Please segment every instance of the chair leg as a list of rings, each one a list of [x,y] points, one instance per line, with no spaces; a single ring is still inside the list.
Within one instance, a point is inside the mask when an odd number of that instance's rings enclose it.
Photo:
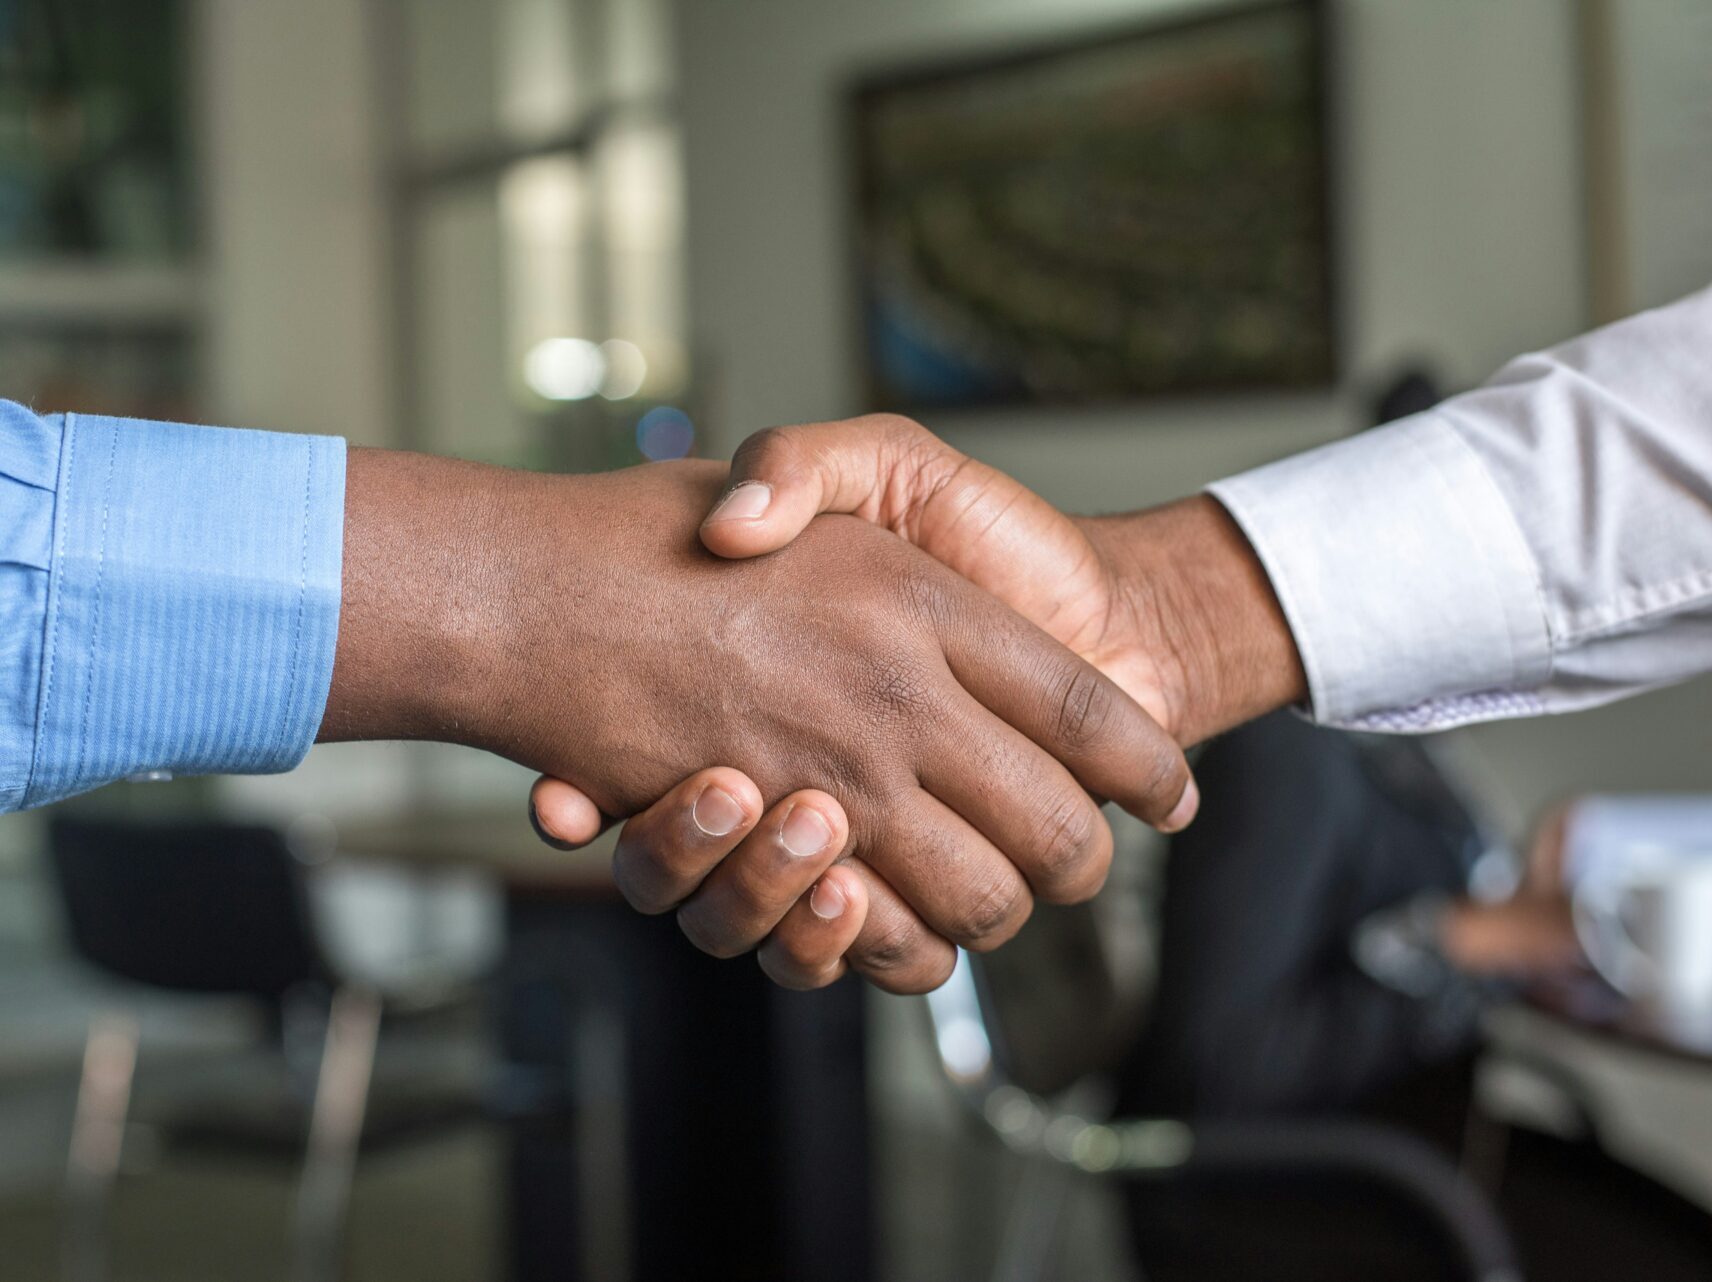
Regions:
[[[295,1282],[337,1282],[341,1269],[345,1222],[373,1069],[382,1008],[378,996],[356,988],[341,988],[333,995],[311,1117],[307,1151],[297,1198]]]
[[[132,1090],[139,1037],[136,1019],[126,1015],[104,1014],[92,1019],[87,1036],[74,1115],[66,1181],[67,1207],[62,1240],[62,1270],[67,1282],[104,1282],[109,1262],[109,1209],[119,1166]]]

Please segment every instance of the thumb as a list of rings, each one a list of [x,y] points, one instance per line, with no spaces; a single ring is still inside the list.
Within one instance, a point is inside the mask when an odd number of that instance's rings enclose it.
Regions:
[[[546,843],[559,849],[570,850],[586,845],[600,835],[609,822],[592,800],[572,784],[549,776],[541,776],[532,787],[529,802],[529,819],[538,836]]]
[[[819,513],[848,513],[901,532],[908,513],[968,459],[912,421],[895,415],[872,415],[850,420],[767,429],[746,439],[733,456],[727,489],[701,526],[701,540],[712,553],[729,558],[747,558],[776,550],[790,543]]]

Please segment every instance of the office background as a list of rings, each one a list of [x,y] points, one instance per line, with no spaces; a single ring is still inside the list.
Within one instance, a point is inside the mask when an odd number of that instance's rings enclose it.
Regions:
[[[669,405],[694,421],[698,453],[722,456],[754,428],[864,410],[849,236],[846,90],[882,68],[1006,50],[1207,7],[1150,0],[469,0],[185,1],[180,16],[194,233],[191,252],[112,267],[21,258],[0,263],[0,315],[15,327],[83,305],[103,325],[180,328],[191,337],[183,403],[209,423],[345,434],[354,444],[409,447],[527,465],[602,466],[628,459],[637,409]],[[1639,206],[1657,171],[1634,168],[1635,149],[1670,148],[1683,122],[1623,96],[1712,60],[1712,25],[1694,1],[1340,0],[1327,6],[1335,49],[1330,82],[1341,377],[1331,390],[943,411],[928,426],[1073,512],[1134,509],[1358,429],[1380,384],[1405,365],[1428,365],[1451,390],[1481,382],[1509,356],[1578,334],[1621,305],[1660,303],[1712,280],[1712,201]],[[1712,682],[1703,681],[1562,721],[1488,725],[1448,736],[1484,800],[1514,834],[1551,799],[1585,791],[1706,791],[1712,754]],[[0,822],[0,1062],[33,1086],[0,1092],[1,1197],[31,1198],[64,1157],[35,1087],[77,1055],[89,996],[61,986],[63,951],[41,866],[42,818],[23,814]],[[292,776],[122,788],[104,803],[126,813],[210,806],[289,824],[354,821],[428,806],[522,804],[529,777],[503,762],[433,745],[321,746]],[[500,902],[473,872],[422,889],[388,872],[363,869],[332,877],[324,908],[356,966],[410,968],[408,939],[427,914],[438,942],[477,971],[495,951]],[[1712,1203],[1712,1085],[1695,1072],[1618,1056],[1587,1061],[1588,1073],[1620,1085],[1623,1134]],[[897,1129],[954,1130],[913,1005],[877,996],[870,1052],[880,1113]],[[563,336],[631,342],[647,359],[649,381],[629,397],[553,402],[530,377],[530,355]],[[480,1147],[381,1175],[375,1199],[439,1208],[449,1226],[497,1167]],[[502,1229],[483,1212],[453,1248],[395,1275],[430,1278],[438,1266],[484,1268]],[[906,1207],[881,1205],[892,1277],[923,1276]],[[907,1165],[914,1150],[882,1140],[881,1173]],[[369,1245],[369,1276],[393,1276],[384,1245]]]

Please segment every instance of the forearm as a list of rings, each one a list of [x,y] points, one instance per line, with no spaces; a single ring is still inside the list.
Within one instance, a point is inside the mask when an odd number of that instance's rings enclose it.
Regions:
[[[1117,516],[1080,519],[1078,523],[1109,563],[1120,592],[1119,622],[1136,652],[1151,655],[1158,668],[1171,725],[1181,743],[1195,743],[1273,709],[1305,699],[1307,688],[1300,656],[1267,574],[1245,536],[1216,500],[1202,495],[1153,509]]]

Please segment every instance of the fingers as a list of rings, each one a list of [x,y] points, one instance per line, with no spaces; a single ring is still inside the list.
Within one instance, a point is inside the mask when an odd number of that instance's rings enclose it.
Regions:
[[[956,953],[950,942],[926,924],[890,884],[859,859],[833,863],[850,839],[843,809],[829,795],[809,789],[792,794],[762,814],[758,792],[745,775],[726,767],[699,771],[623,827],[614,863],[614,875],[627,900],[644,912],[659,913],[680,904],[679,922],[696,946],[721,957],[760,945],[759,961],[765,973],[786,988],[821,988],[854,968],[878,986],[893,993],[921,993],[940,986],[950,974]],[[740,816],[723,835],[706,830],[723,826]]]
[[[1171,833],[1189,824],[1200,798],[1181,748],[1156,722],[1104,675],[1018,615],[978,592],[956,595],[941,623],[941,642],[954,675],[974,698],[1067,767],[1088,792],[1111,799],[1148,823]]]
[[[656,914],[671,911],[696,891],[719,862],[740,844],[761,817],[764,810],[758,788],[743,773],[724,767],[715,767],[692,774],[646,810],[630,819],[620,833],[613,864],[614,879],[628,903],[643,913]]]
[[[828,867],[848,843],[848,821],[840,805],[827,794],[808,789],[788,796],[763,814],[756,786],[739,771],[715,767],[693,775],[624,826],[614,860],[614,876],[627,900],[641,911],[657,914],[678,906],[680,926],[695,945],[716,956],[733,956],[765,940],[760,961],[767,974],[786,987],[809,990],[833,982],[848,970],[844,957],[862,929],[868,913],[868,888],[861,875],[845,866]],[[777,929],[785,932],[778,942],[767,937]]]
[[[805,990],[823,987],[842,977],[848,969],[844,954],[854,946],[866,920],[869,906],[866,879],[850,864],[834,864],[816,881],[810,891],[793,905],[758,950],[758,960],[765,974],[785,988]]]
[[[900,416],[879,414],[846,421],[769,429],[750,436],[734,454],[726,490],[701,527],[702,542],[717,555],[740,559],[775,550],[791,542],[816,515],[823,512],[851,513],[893,529],[963,465],[979,466],[914,422]]]
[[[1017,865],[957,812],[927,791],[912,789],[889,803],[884,829],[864,838],[861,857],[869,867],[882,872],[890,888],[909,905],[921,925],[943,939],[975,951],[989,951],[1014,936],[1032,912],[1033,894]]]
[[[855,942],[845,955],[849,965],[877,987],[896,994],[923,994],[941,986],[951,975],[957,954],[953,945],[930,929],[890,884],[862,859],[853,859],[843,866],[854,871],[862,880],[867,900],[867,913]]]
[[[805,990],[827,986],[853,968],[880,989],[899,994],[926,993],[948,980],[957,954],[950,943],[927,927],[890,885],[859,857],[829,867],[808,893],[793,906],[761,946],[757,957],[765,973],[783,987]]]
[[[700,887],[678,909],[678,921],[685,934],[701,950],[717,957],[731,957],[755,948],[810,889],[846,847],[849,828],[842,808],[828,794],[808,789],[790,795],[770,809],[757,825],[704,879]],[[833,896],[828,891],[822,907],[831,906]]]
[[[530,821],[537,835],[548,845],[561,850],[572,850],[595,839],[606,827],[607,821],[593,802],[577,788],[565,781],[542,775],[531,788],[529,807]]]
[[[1035,896],[1052,903],[1077,903],[1093,896],[1104,883],[1113,853],[1112,831],[1097,803],[1069,772],[1023,735],[970,698],[965,725],[947,725],[948,748],[924,759],[918,772],[922,787],[971,824],[1019,870]],[[955,746],[982,744],[978,761]],[[958,940],[975,950],[991,944]]]
[[[840,805],[825,793],[807,789],[790,795],[763,813],[756,786],[739,771],[715,767],[693,775],[624,826],[614,860],[614,877],[626,899],[641,911],[658,914],[679,905],[679,923],[698,948],[726,957],[761,944],[760,963],[767,974],[786,987],[808,989],[831,983],[853,967],[886,991],[917,994],[939,986],[948,977],[956,955],[951,943],[928,925],[887,882],[859,859],[833,864],[849,842],[849,823]],[[931,799],[919,793],[921,810],[907,830],[922,833],[927,856],[917,861],[920,875],[931,874],[934,850],[945,852],[963,840],[983,844],[978,834],[958,835],[961,820],[927,810]],[[984,928],[968,933],[998,941],[999,936]],[[952,831],[952,839],[926,831],[935,827]]]

